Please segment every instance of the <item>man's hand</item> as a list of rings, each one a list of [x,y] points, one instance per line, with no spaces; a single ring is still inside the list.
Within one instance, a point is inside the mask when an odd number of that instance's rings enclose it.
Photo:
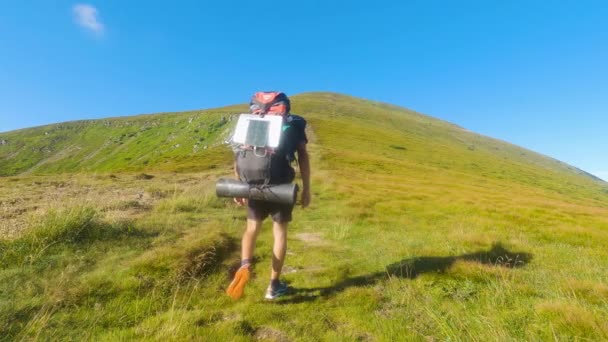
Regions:
[[[245,198],[233,198],[233,200],[238,206],[242,206],[246,204],[247,204],[247,199]]]
[[[246,198],[233,198],[233,200],[238,206],[242,206],[248,203]],[[236,161],[235,161],[233,166],[234,170],[234,173],[237,180],[239,179],[239,174],[238,176]]]
[[[302,208],[304,208],[308,207],[311,201],[311,197],[310,192],[309,190],[306,190],[302,192],[301,198],[301,202]]]

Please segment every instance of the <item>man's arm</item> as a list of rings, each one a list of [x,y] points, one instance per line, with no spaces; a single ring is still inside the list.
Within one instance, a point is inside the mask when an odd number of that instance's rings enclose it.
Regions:
[[[241,206],[247,203],[247,199],[243,198],[234,198],[233,200],[237,205]],[[237,168],[236,161],[235,161],[233,165],[234,169],[234,173],[237,179],[239,179],[239,176]]]
[[[305,208],[309,205],[311,200],[310,191],[310,166],[309,157],[306,146],[307,143],[303,142],[298,145],[297,150],[298,158],[298,162],[303,183],[302,197],[301,198],[302,203],[302,207]]]

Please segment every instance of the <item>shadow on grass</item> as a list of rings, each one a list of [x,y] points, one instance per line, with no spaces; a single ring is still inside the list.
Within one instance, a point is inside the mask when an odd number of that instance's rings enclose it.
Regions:
[[[457,256],[437,257],[419,257],[404,259],[398,262],[388,265],[383,271],[342,280],[332,286],[326,287],[292,289],[291,295],[276,303],[283,304],[298,303],[317,300],[315,299],[328,297],[352,287],[362,287],[376,284],[391,277],[414,279],[420,275],[426,273],[442,273],[446,271],[458,260],[475,261],[482,264],[508,268],[516,268],[524,266],[532,260],[532,254],[523,252],[512,252],[503,247],[500,243],[496,243],[489,250],[476,252]]]

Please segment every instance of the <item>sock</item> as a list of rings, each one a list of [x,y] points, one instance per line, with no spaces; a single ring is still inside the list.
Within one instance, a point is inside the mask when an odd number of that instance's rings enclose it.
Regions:
[[[276,289],[280,284],[280,283],[279,279],[272,279],[270,283],[271,288]]]

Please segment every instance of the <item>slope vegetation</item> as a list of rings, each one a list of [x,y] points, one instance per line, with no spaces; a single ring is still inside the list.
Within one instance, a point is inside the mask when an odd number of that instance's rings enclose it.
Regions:
[[[117,171],[140,170],[146,168],[180,170],[207,168],[212,167],[226,158],[226,149],[220,147],[234,114],[241,111],[237,109],[226,108],[217,110],[155,114],[130,117],[70,122],[20,130],[0,134],[0,140],[5,141],[4,145],[0,145],[0,176],[22,174],[48,174],[81,171]]]
[[[229,116],[244,109],[238,106],[215,110],[63,124],[0,134],[9,143],[0,147],[3,174],[13,176],[0,179],[1,230],[11,234],[0,242],[0,335],[7,339],[115,339],[310,340],[487,340],[608,339],[608,281],[605,270],[608,258],[608,186],[574,167],[538,154],[399,107],[336,94],[312,93],[293,97],[294,111],[308,119],[313,172],[313,203],[310,209],[297,209],[290,230],[284,278],[293,289],[289,295],[273,304],[262,301],[269,273],[273,235],[267,223],[258,240],[256,271],[243,299],[234,303],[222,292],[230,279],[226,272],[238,258],[239,240],[245,217],[243,209],[213,195],[213,183],[218,177],[232,174],[230,152],[221,144],[233,123]],[[193,149],[202,136],[206,149]],[[145,129],[153,121],[159,125]]]

